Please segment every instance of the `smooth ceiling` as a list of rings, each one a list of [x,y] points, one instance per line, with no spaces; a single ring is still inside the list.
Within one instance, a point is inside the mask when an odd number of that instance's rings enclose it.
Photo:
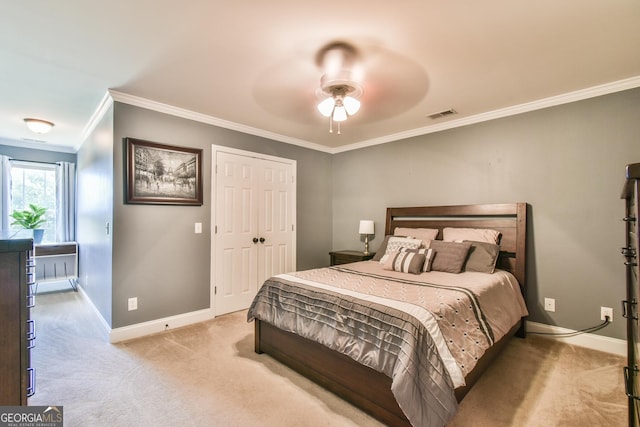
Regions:
[[[640,3],[636,0],[545,0],[534,2],[496,0],[443,2],[426,0],[301,2],[292,0],[252,1],[131,1],[89,2],[80,0],[48,1],[3,1],[0,19],[0,142],[78,149],[109,89],[114,100],[161,109],[173,109],[193,118],[282,141],[330,151],[392,140],[466,123],[504,111],[514,112],[546,105],[547,100],[578,93],[584,96],[640,86]],[[322,46],[336,40],[347,41],[358,48],[362,61],[364,91],[361,111],[342,125],[342,134],[329,133],[329,122],[314,109],[322,70],[315,64],[315,55]],[[43,136],[30,133],[22,121],[26,117],[37,117],[57,123],[52,132]],[[427,114],[454,108],[458,114],[432,121]]]

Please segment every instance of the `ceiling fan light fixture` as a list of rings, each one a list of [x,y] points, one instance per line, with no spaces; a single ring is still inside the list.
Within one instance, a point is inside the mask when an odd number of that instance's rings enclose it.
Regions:
[[[359,51],[352,45],[343,41],[335,41],[322,48],[316,56],[316,63],[323,69],[324,73],[320,80],[320,86],[315,93],[323,100],[316,106],[322,115],[329,118],[329,131],[333,133],[333,122],[337,122],[337,133],[340,134],[340,122],[344,121],[359,111],[361,104],[359,99],[363,92],[360,82],[362,78],[362,71],[359,61]]]
[[[329,80],[325,74],[321,80],[321,87],[318,91],[318,95],[327,97],[316,106],[323,116],[330,118],[330,132],[333,133],[333,129],[332,122],[338,122],[338,134],[340,134],[340,129],[339,122],[345,121],[351,116],[355,114],[359,111],[361,104],[357,98],[362,94],[362,89],[360,85],[352,81],[340,80]]]
[[[329,97],[319,103],[317,107],[319,111],[322,115],[326,117],[330,117],[333,111],[335,104],[335,100],[333,97]]]
[[[344,121],[348,118],[346,108],[342,105],[340,105],[335,107],[332,118],[333,118],[333,121],[339,122]]]
[[[359,111],[361,105],[360,101],[355,98],[350,96],[346,96],[343,100],[343,104],[347,114],[350,116],[353,115]]]
[[[45,120],[32,118],[25,118],[24,121],[29,129],[34,133],[43,134],[47,133],[54,127],[54,123]]]

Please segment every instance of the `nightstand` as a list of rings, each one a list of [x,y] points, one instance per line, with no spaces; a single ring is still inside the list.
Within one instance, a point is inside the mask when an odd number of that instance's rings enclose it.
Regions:
[[[376,253],[370,253],[366,255],[361,251],[345,250],[335,251],[330,252],[330,265],[336,265],[349,263],[368,260],[372,259]]]

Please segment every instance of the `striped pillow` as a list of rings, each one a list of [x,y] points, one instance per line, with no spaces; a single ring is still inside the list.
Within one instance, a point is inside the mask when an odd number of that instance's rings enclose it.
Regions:
[[[387,259],[383,265],[383,269],[393,271],[415,274],[421,274],[423,266],[425,262],[425,255],[414,252],[407,251],[405,252],[393,251],[388,254]]]
[[[418,239],[396,236],[390,236],[388,240],[384,255],[380,258],[380,263],[383,264],[387,261],[389,255],[392,251],[399,252],[402,248],[415,249],[421,248],[422,240]]]
[[[432,248],[409,249],[405,248],[401,248],[400,252],[414,252],[425,256],[425,261],[422,270],[423,272],[427,272],[431,271],[431,267],[432,265],[434,252]]]

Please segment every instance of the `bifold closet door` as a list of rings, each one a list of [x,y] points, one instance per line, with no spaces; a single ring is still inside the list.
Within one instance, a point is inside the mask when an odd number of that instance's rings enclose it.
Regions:
[[[294,267],[294,252],[292,246],[295,235],[293,215],[295,211],[293,193],[293,177],[290,165],[268,160],[262,160],[259,170],[261,174],[259,195],[258,224],[259,235],[258,252],[258,287],[271,276],[292,271]]]
[[[259,287],[268,277],[295,269],[295,252],[292,248],[295,237],[294,223],[295,207],[294,168],[290,164],[264,159],[223,152],[218,152],[216,156],[215,212],[214,243],[214,259],[212,267],[214,271],[215,313],[219,315],[248,308]]]

